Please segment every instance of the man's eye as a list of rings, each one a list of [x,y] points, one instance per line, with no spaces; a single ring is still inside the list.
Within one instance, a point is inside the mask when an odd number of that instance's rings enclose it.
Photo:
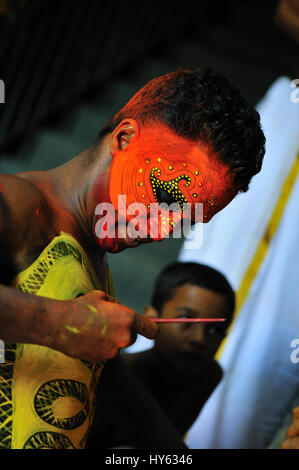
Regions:
[[[213,326],[209,326],[207,332],[212,335],[225,336],[225,330],[221,327]]]
[[[189,329],[195,324],[190,322],[184,322],[186,323],[181,323],[180,325],[181,329],[185,330],[188,329]],[[177,317],[178,318],[183,319],[187,319],[192,318],[192,316],[187,314],[183,314]]]

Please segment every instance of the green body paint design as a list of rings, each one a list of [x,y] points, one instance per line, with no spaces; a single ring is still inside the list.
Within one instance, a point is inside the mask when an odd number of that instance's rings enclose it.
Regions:
[[[104,324],[101,330],[101,335],[103,335],[106,333],[108,325],[106,321],[104,320],[103,319]],[[90,329],[89,328],[93,322],[93,318],[92,320],[87,321],[82,330]],[[89,304],[87,304],[88,308],[94,313],[95,313],[99,314],[98,310],[93,306]]]
[[[73,326],[66,325],[65,328],[66,329],[71,332],[75,334],[81,333],[80,332],[80,330],[75,327],[71,327]]]
[[[98,313],[98,310],[93,306],[89,304],[87,304],[88,308],[94,313]]]
[[[92,326],[94,322],[94,316],[89,316],[91,317],[87,317],[87,319],[85,323],[82,328],[82,331],[86,331],[90,330],[90,329]]]
[[[108,325],[106,324],[108,323],[105,323],[101,330],[101,334],[104,335],[106,333]]]

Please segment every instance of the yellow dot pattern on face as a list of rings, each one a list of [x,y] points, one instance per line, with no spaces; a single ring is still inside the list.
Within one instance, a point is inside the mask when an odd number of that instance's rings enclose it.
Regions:
[[[170,165],[168,168],[170,169],[168,170],[173,170],[173,166]]]
[[[196,176],[200,173],[196,170],[194,173]]]
[[[188,165],[185,163],[182,164],[184,168],[185,167]]]
[[[211,196],[208,202],[206,203],[210,206],[217,206],[219,203],[217,199],[214,195],[211,195]]]
[[[143,171],[143,169],[141,167],[139,170],[139,173],[142,173]]]
[[[140,187],[144,184],[141,182],[138,183]]]
[[[202,187],[202,183],[200,181],[198,184],[199,187]]]
[[[158,178],[161,174],[160,168],[154,167],[151,171],[150,176],[150,180],[154,196],[158,203],[164,202],[159,199],[160,190],[162,189],[169,195],[174,202],[178,203],[182,211],[184,209],[183,205],[189,202],[184,195],[179,189],[178,184],[182,179],[187,183],[184,185],[189,186],[191,183],[191,179],[188,175],[184,174],[172,180],[168,181],[163,181]],[[156,177],[155,172],[157,175]]]
[[[142,194],[142,198],[145,198],[145,194]]]
[[[197,197],[197,193],[193,193],[193,197],[196,198]]]
[[[157,159],[158,162],[161,162],[161,158],[159,156]]]
[[[147,159],[145,161],[147,164],[151,162],[149,161],[151,160]]]

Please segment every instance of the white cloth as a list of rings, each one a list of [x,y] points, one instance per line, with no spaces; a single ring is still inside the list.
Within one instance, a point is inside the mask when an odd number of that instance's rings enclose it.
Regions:
[[[245,302],[235,322],[219,361],[225,372],[224,378],[204,407],[200,415],[189,431],[186,441],[191,448],[264,448],[268,444],[289,410],[299,383],[299,365],[292,362],[290,358],[292,351],[290,344],[294,338],[299,338],[299,219],[298,215],[299,197],[299,179],[297,179],[277,231],[271,242],[266,256]],[[270,88],[258,107],[264,132],[266,136],[266,153],[262,170],[253,180],[247,193],[241,194],[209,223],[204,225],[204,243],[198,250],[188,250],[183,247],[179,257],[180,261],[195,261],[207,264],[221,271],[237,289],[254,254],[277,201],[283,184],[299,149],[299,104],[291,101],[292,85],[288,78],[282,76]]]

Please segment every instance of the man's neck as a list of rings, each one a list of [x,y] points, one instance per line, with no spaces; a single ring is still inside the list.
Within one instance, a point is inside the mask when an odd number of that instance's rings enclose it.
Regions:
[[[51,221],[53,225],[54,232],[65,231],[73,235],[85,246],[95,245],[95,241],[93,237],[93,231],[95,214],[94,213],[96,205],[101,202],[106,202],[108,195],[105,186],[107,171],[111,162],[111,157],[106,148],[101,145],[96,151],[98,155],[91,155],[91,147],[85,150],[64,164],[48,171],[27,172],[19,175],[28,180],[38,188],[43,195],[51,212]]]

